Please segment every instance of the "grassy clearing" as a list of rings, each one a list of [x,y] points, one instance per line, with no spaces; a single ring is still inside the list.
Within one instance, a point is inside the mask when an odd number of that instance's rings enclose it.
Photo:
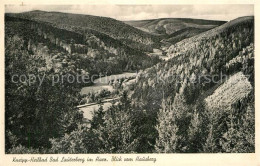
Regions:
[[[245,75],[241,72],[238,72],[232,76],[225,82],[219,87],[215,90],[213,94],[205,99],[205,100],[207,103],[208,107],[212,108],[213,109],[230,109],[232,104],[239,100],[244,98],[245,97],[250,93],[253,88],[252,86]]]
[[[80,91],[81,95],[87,94],[91,92],[97,92],[103,89],[109,90],[111,93],[114,89],[110,84],[109,86],[109,82],[116,79],[127,78],[132,77],[137,75],[137,73],[136,73],[124,72],[126,73],[112,75],[108,76],[105,76],[94,80],[94,85],[92,86],[90,86],[82,88],[81,93]]]

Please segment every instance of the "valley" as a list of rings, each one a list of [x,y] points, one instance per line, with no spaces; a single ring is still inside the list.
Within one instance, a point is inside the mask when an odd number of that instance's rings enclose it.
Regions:
[[[112,107],[112,102],[116,102],[119,98],[120,97],[114,97],[113,93],[116,89],[116,87],[112,85],[117,83],[116,82],[125,79],[122,83],[122,87],[123,86],[129,85],[129,83],[135,81],[135,76],[136,78],[137,73],[132,73],[128,72],[128,73],[117,74],[108,76],[105,76],[95,79],[92,86],[88,86],[81,89],[81,95],[95,94],[99,94],[103,91],[108,91],[110,95],[105,96],[104,98],[100,98],[98,102],[99,103],[90,103],[82,104],[76,107],[80,108],[80,111],[83,111],[83,117],[87,120],[91,120],[94,113],[94,111],[98,110],[99,107],[102,102],[103,108],[105,110],[107,110],[111,105]],[[115,82],[116,83],[111,84],[111,82]]]
[[[133,21],[122,21],[107,17],[35,10],[27,12],[5,14],[5,60],[6,134],[6,153],[129,153],[250,153],[254,152],[254,102],[254,77],[254,16],[241,17],[228,21],[209,20],[182,18],[163,18]],[[36,81],[31,84],[30,80],[14,83],[12,75],[44,75],[44,81],[39,85]],[[57,81],[53,85],[53,77],[62,76],[66,81]],[[70,77],[81,77],[84,82],[70,81]],[[26,147],[30,139],[30,148]]]

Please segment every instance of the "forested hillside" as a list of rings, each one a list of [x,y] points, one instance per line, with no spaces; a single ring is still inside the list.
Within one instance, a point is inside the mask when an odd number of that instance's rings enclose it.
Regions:
[[[83,34],[58,28],[46,23],[42,22],[37,22],[29,20],[11,17],[6,16],[6,25],[7,37],[16,35],[23,38],[25,46],[29,52],[40,55],[47,59],[59,58],[60,54],[66,54],[71,56],[75,58],[80,57],[86,60],[79,62],[87,64],[88,61],[92,61],[92,63],[85,65],[82,64],[79,66],[88,70],[87,72],[96,73],[106,73],[109,75],[113,73],[119,73],[125,71],[134,71],[145,68],[152,65],[151,61],[158,62],[158,59],[154,58],[148,57],[143,53],[135,50],[108,36],[100,34],[97,35],[92,33],[86,32]],[[64,60],[61,56],[61,61]],[[57,63],[54,65],[58,65]],[[94,64],[94,66],[90,65]]]
[[[171,34],[165,39],[161,40],[164,42],[167,42],[171,44],[174,44],[178,42],[183,40],[184,39],[189,38],[193,36],[197,35],[210,29],[205,28],[201,28],[187,27],[189,28],[185,28],[177,31]]]
[[[254,85],[254,54],[253,50],[254,36],[254,17],[244,17],[229,22],[212,30],[182,41],[170,47],[167,54],[172,57],[170,60],[156,65],[139,74],[135,87],[132,93],[133,104],[140,108],[144,112],[150,111],[150,121],[155,121],[158,116],[156,128],[151,127],[150,137],[157,137],[155,149],[159,152],[226,152],[231,152],[233,146],[240,146],[240,151],[253,151],[254,143],[252,137],[254,134],[252,130],[249,135],[242,133],[235,140],[231,140],[234,145],[228,145],[232,147],[224,147],[223,138],[231,130],[235,132],[242,131],[245,126],[236,124],[230,125],[230,117],[225,114],[233,114],[231,116],[237,120],[242,117],[245,118],[243,123],[250,123],[246,125],[253,125],[254,105],[253,87]],[[214,90],[225,82],[225,78],[227,79],[238,72],[241,72],[248,77],[242,79],[239,83],[225,83],[229,90],[233,86],[238,86],[236,90],[246,86],[246,94],[239,91],[233,93],[223,93]],[[213,105],[220,103],[214,100],[225,100],[229,98],[228,108],[222,108]],[[213,94],[209,103],[205,103],[204,99]],[[216,132],[214,128],[221,126],[225,127],[218,130]],[[198,145],[194,145],[197,139],[201,143]],[[236,100],[232,100],[232,95],[236,96]],[[215,121],[211,123],[209,128],[209,121],[213,121],[212,117]],[[233,113],[241,115],[234,117]],[[218,108],[215,112],[212,107]],[[226,118],[221,120],[222,116]],[[207,108],[207,104],[211,106]]]
[[[82,114],[76,107],[80,102],[81,98],[80,94],[81,88],[92,84],[92,77],[97,77],[101,74],[106,75],[121,73],[125,71],[137,71],[151,66],[159,62],[158,58],[154,57],[149,57],[139,51],[137,51],[106,35],[96,34],[86,32],[83,34],[58,28],[47,23],[7,16],[5,18],[5,69],[6,101],[5,105],[6,129],[6,151],[10,152],[12,148],[15,148],[15,153],[27,153],[22,147],[29,147],[28,153],[33,152],[30,149],[38,148],[42,153],[46,153],[51,146],[50,138],[58,138],[74,130],[78,123],[82,123]],[[68,81],[70,76],[76,77],[81,81]],[[21,75],[23,80],[19,81]],[[19,149],[20,145],[22,149]]]
[[[96,34],[103,35],[98,39],[102,40],[108,38],[104,36],[107,36],[116,39],[129,46],[138,50],[147,51],[151,51],[153,46],[157,44],[158,38],[148,33],[146,33],[140,30],[126,24],[122,22],[111,18],[103,17],[88,15],[73,14],[56,12],[49,12],[41,11],[35,10],[37,11],[33,11],[15,14],[7,14],[14,17],[24,18],[31,20],[44,22],[49,23],[56,27],[79,33],[83,33],[87,32],[92,33],[98,37]]]
[[[197,28],[206,29],[206,30],[214,28],[225,23],[225,21],[205,20],[199,19],[179,18],[162,18],[158,19],[145,20],[129,21],[125,21],[125,23],[126,23],[133,26],[145,31],[156,34],[167,34],[169,35],[180,30],[187,28]]]
[[[169,46],[178,42],[182,40],[199,34],[202,33],[219,26],[225,23],[225,21],[206,20],[198,19],[176,18],[163,18],[159,19],[146,20],[130,21],[125,21],[125,23],[144,31],[144,32],[148,32],[157,36],[161,39],[161,46],[165,46],[163,45]]]
[[[220,22],[186,19],[136,21],[133,26],[145,27],[149,25],[157,25],[162,21],[170,28],[160,31],[153,31],[156,35],[143,32],[116,20],[99,17],[50,12],[35,11],[21,14],[7,14],[5,18],[5,119],[6,153],[191,153],[244,152],[249,153],[255,151],[254,110],[254,17],[242,17],[226,23]],[[81,88],[94,84],[92,81],[84,82],[53,82],[53,77],[62,76],[66,79],[69,75],[97,76],[101,73],[109,75],[137,71],[136,75],[131,74],[131,78],[124,77],[107,81],[115,90],[113,97],[118,99],[112,102],[110,107],[105,109],[101,99],[112,94],[104,89],[85,97],[80,95]],[[155,49],[160,44],[161,36],[169,34],[170,38],[164,41],[173,44],[166,49],[167,55],[170,59],[166,61],[159,60],[157,56],[147,56],[145,52],[150,49]],[[83,121],[83,114],[77,107],[83,100],[91,100],[99,104],[99,108],[93,112],[93,118],[87,121]],[[14,80],[14,75],[26,77],[25,81]],[[201,26],[214,29],[202,32]],[[44,76],[44,81],[39,85],[39,78]],[[38,76],[32,79],[31,75]],[[138,46],[146,48],[139,49]]]

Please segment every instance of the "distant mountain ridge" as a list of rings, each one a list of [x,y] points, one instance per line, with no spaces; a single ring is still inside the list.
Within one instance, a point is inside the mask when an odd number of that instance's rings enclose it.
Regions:
[[[124,44],[136,49],[148,51],[146,50],[152,50],[152,45],[156,43],[158,39],[156,36],[150,34],[133,27],[122,22],[111,18],[105,17],[95,16],[89,15],[75,14],[56,12],[48,12],[36,10],[37,11],[33,11],[21,13],[6,13],[7,16],[17,17],[26,19],[43,22],[50,23],[54,26],[65,29],[78,32],[79,30],[84,32],[85,31],[95,31],[103,34],[120,41]]]
[[[98,16],[78,14],[67,13],[57,12],[51,12],[36,10],[27,12],[19,13],[7,13],[6,15],[8,16],[21,18],[35,21],[48,23],[55,27],[66,30],[73,31],[77,33],[92,33],[96,36],[101,36],[100,40],[104,40],[103,36],[107,36],[105,40],[109,37],[119,41],[123,44],[128,46],[136,50],[147,52],[152,52],[154,48],[158,48],[163,45],[175,44],[175,43],[180,41],[211,29],[223,24],[226,21],[218,21],[197,19],[185,18],[165,18],[148,20],[132,21],[121,21],[111,18]]]
[[[195,28],[206,29],[211,29],[218,26],[223,24],[227,22],[225,21],[220,21],[206,20],[200,19],[182,18],[162,18],[158,19],[145,20],[131,21],[125,21],[125,23],[150,33],[162,35],[168,35],[173,34],[173,33],[186,28]]]

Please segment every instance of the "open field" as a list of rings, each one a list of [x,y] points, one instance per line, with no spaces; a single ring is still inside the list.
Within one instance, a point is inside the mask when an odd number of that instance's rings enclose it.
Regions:
[[[90,92],[98,92],[100,90],[105,89],[110,91],[111,93],[114,90],[112,86],[110,85],[108,85],[110,81],[117,79],[133,77],[137,75],[137,73],[134,73],[127,72],[120,74],[116,74],[108,76],[101,77],[97,79],[94,80],[94,84],[93,86],[89,86],[82,88],[81,93],[81,95],[88,94]]]

